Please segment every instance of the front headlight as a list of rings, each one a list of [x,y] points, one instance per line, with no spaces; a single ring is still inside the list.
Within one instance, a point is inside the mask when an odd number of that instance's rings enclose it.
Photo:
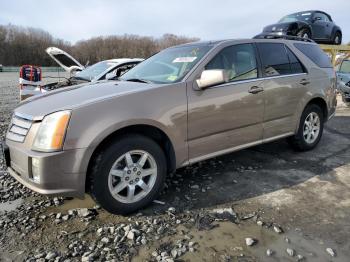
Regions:
[[[71,113],[70,111],[59,111],[46,116],[41,123],[33,144],[33,150],[44,151],[58,151],[62,149],[66,132],[68,125]]]

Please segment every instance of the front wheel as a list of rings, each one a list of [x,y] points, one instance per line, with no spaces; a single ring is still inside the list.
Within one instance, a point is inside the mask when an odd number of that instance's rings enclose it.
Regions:
[[[166,159],[163,151],[157,143],[151,139],[140,135],[134,134],[121,137],[104,150],[95,158],[91,174],[91,193],[94,199],[105,209],[111,213],[116,214],[127,214],[138,210],[153,201],[161,190],[165,181],[166,173]]]
[[[300,119],[299,127],[297,133],[293,136],[288,138],[289,143],[295,150],[302,151],[307,151],[312,149],[317,146],[322,136],[323,130],[324,121],[324,117],[322,111],[318,105],[312,104],[307,106],[304,110]]]
[[[311,34],[309,30],[305,28],[304,28],[300,30],[297,34],[298,37],[306,39],[311,39]]]

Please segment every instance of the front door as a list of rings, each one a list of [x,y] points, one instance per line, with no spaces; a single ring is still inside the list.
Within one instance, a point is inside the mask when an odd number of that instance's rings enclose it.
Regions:
[[[262,82],[258,77],[258,65],[256,57],[256,50],[254,44],[238,44],[223,48],[202,70],[219,69],[227,70],[229,78],[229,82],[224,84],[213,86],[203,90],[197,91],[192,86],[188,86],[188,134],[189,154],[190,162],[193,162],[237,149],[260,142],[263,134],[262,124],[264,108],[264,99],[263,95]]]

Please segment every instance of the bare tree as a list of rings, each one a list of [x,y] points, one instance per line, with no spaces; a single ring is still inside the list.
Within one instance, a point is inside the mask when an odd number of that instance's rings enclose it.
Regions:
[[[73,45],[68,42],[61,39],[57,39],[42,29],[16,26],[10,24],[5,26],[0,25],[0,63],[9,66],[17,66],[25,64],[31,64],[45,66],[52,66],[57,64],[45,53],[45,49],[50,46],[54,46],[62,49],[70,53],[82,63],[90,62],[90,64],[106,59],[127,57],[136,58],[146,58],[165,48],[176,45],[189,42],[198,41],[198,38],[191,38],[183,36],[178,36],[171,34],[164,34],[161,38],[124,34],[126,35],[115,36],[95,37],[88,40],[80,41]]]

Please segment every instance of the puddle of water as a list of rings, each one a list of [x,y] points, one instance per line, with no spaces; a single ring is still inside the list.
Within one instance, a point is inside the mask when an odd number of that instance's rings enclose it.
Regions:
[[[84,199],[73,198],[73,199],[64,201],[64,204],[61,205],[56,207],[53,207],[48,211],[53,212],[60,212],[64,213],[68,212],[68,210],[80,208],[92,208],[97,205],[96,204],[89,194],[85,194]]]
[[[197,252],[193,253],[189,252],[181,257],[184,261],[217,261],[220,256],[225,254],[236,257],[243,253],[246,258],[258,259],[264,261],[270,261],[272,262],[279,261],[283,262],[288,261],[296,261],[298,254],[302,255],[306,261],[317,262],[340,261],[349,262],[348,258],[342,254],[335,248],[337,255],[335,258],[330,257],[325,251],[328,246],[315,240],[307,239],[300,233],[292,231],[281,234],[276,234],[273,230],[264,228],[253,224],[248,224],[237,225],[227,222],[221,222],[219,227],[209,230],[199,231],[195,229],[188,232],[193,238],[190,240],[199,244],[196,248]],[[160,244],[169,242],[174,244],[176,240],[185,238],[180,233],[170,237],[161,239],[150,248],[141,248],[139,255],[131,261],[138,262],[144,261],[150,257],[150,250],[155,250]],[[258,240],[257,244],[251,247],[246,247],[245,240],[246,237],[251,237]],[[287,247],[293,249],[297,255],[290,257],[286,252]],[[270,257],[266,255],[266,249],[272,249],[275,253]],[[182,230],[186,232],[188,229],[179,227],[178,232]],[[287,236],[289,240],[288,244],[285,239]]]
[[[3,212],[7,211],[9,211],[7,212],[12,211],[16,209],[22,204],[23,200],[22,199],[18,199],[16,200],[3,203],[0,203],[0,213]]]

